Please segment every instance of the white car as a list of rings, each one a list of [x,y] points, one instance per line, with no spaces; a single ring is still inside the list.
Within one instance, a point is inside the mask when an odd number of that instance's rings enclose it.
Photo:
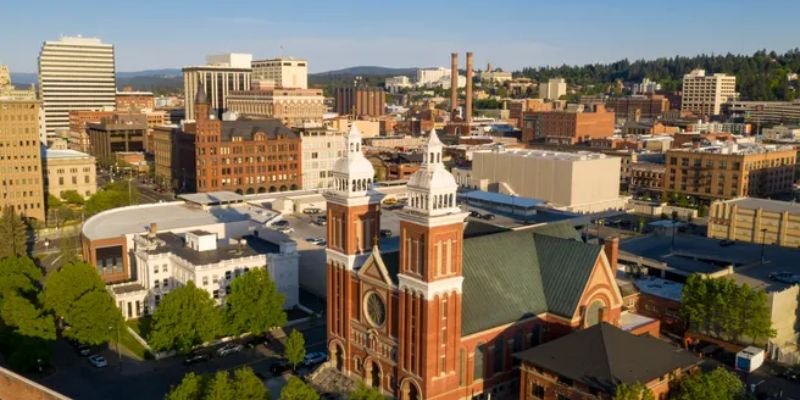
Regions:
[[[88,357],[89,362],[95,367],[98,368],[103,368],[108,366],[108,364],[106,360],[103,356],[96,354]]]
[[[294,229],[290,227],[283,227],[285,228],[280,228],[278,231],[285,234],[290,234],[294,232]]]
[[[244,347],[240,344],[234,344],[230,343],[232,344],[227,344],[223,346],[217,350],[217,354],[219,357],[223,357],[233,353],[242,351]]]

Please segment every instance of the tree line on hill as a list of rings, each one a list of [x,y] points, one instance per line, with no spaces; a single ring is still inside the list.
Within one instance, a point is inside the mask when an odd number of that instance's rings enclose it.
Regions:
[[[705,69],[707,74],[714,73],[724,73],[735,75],[737,79],[736,86],[742,100],[792,100],[798,97],[798,81],[790,81],[787,76],[793,73],[800,73],[800,49],[796,48],[781,54],[772,51],[760,50],[751,55],[740,55],[736,54],[712,55],[703,54],[690,57],[679,56],[658,58],[654,60],[637,60],[632,62],[626,59],[606,64],[601,63],[572,66],[567,65],[523,68],[517,75],[530,78],[540,82],[557,77],[562,77],[571,85],[585,87],[599,85],[603,86],[617,81],[628,82],[639,82],[644,78],[648,78],[661,84],[664,91],[680,90],[683,75],[697,68]]]

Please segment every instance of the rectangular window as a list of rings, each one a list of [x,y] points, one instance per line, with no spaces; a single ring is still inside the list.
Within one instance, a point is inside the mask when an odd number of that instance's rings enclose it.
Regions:
[[[207,286],[208,284],[208,277],[206,276],[205,275],[202,279],[202,284],[203,286]]]
[[[163,285],[162,285],[165,289],[169,287],[169,280],[165,278],[164,280],[163,278]]]
[[[219,294],[220,296],[219,290],[214,290],[213,293],[213,298],[215,299],[219,299]]]
[[[545,394],[545,390],[544,387],[535,383],[531,383],[531,394],[533,398],[538,399],[544,399]]]

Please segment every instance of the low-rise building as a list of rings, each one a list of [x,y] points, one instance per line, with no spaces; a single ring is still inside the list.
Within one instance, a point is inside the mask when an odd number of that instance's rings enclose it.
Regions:
[[[647,387],[656,398],[667,398],[673,383],[698,367],[701,361],[698,357],[667,342],[645,335],[637,336],[605,322],[513,355],[521,362],[519,399],[527,400],[546,399],[612,399],[619,384],[631,385],[639,383]]]
[[[383,89],[378,87],[372,87],[358,84],[350,87],[338,87],[334,89],[335,105],[335,111],[341,115],[353,115],[357,117],[377,117],[385,114],[386,101]]]
[[[116,109],[122,111],[129,111],[146,109],[151,110],[155,108],[155,97],[153,93],[148,91],[134,91],[127,87],[126,90],[116,92]]]
[[[551,78],[547,83],[543,82],[539,83],[539,98],[550,100],[559,100],[561,97],[566,95],[567,90],[567,86],[566,81],[562,78]]]
[[[714,201],[709,210],[707,236],[711,238],[730,240],[762,244],[771,244],[788,247],[800,247],[800,205],[790,202],[747,197],[723,201]]]
[[[389,92],[394,94],[399,93],[403,90],[411,88],[412,86],[411,80],[406,76],[396,76],[392,77],[385,78],[384,88]]]
[[[334,129],[318,128],[307,128],[299,130],[302,146],[302,175],[303,189],[325,189],[331,186],[333,177],[332,170],[336,161],[342,157],[345,146],[344,138],[342,133]]]
[[[662,192],[665,167],[663,164],[644,162],[637,162],[630,165],[630,182],[628,187],[629,193],[643,195],[653,195]]]
[[[198,287],[207,291],[216,301],[223,302],[230,280],[250,269],[266,268],[277,287],[286,297],[284,308],[292,308],[298,304],[298,267],[299,255],[294,241],[276,231],[264,227],[276,213],[246,202],[244,197],[231,192],[182,195],[180,201],[132,206],[105,211],[89,218],[80,230],[84,259],[96,268],[108,287],[125,318],[136,318],[152,312],[166,293],[191,281]]]
[[[654,119],[659,117],[664,113],[669,110],[669,101],[665,96],[661,95],[649,94],[651,95],[639,95],[620,97],[613,97],[608,99],[605,104],[608,109],[614,111],[617,118],[627,118],[637,112],[643,118]]]
[[[536,141],[559,144],[573,144],[597,138],[604,138],[614,135],[614,113],[606,110],[604,106],[598,105],[591,111],[587,110],[582,106],[578,106],[562,111],[539,111],[527,112],[523,114],[522,141],[527,143]]]
[[[766,126],[780,124],[800,124],[800,99],[792,101],[730,101],[722,105],[722,112],[726,117],[739,119],[756,126],[756,134],[762,126]]]
[[[796,150],[790,147],[785,147],[754,145],[741,145],[734,143],[728,143],[687,149],[672,149],[666,152],[666,164],[663,191],[709,199],[727,199],[750,196],[766,197],[791,191],[793,185],[797,154]]]
[[[498,150],[494,151],[477,151],[472,154],[472,169],[454,168],[453,173],[459,185],[487,191],[505,193],[545,201],[554,207],[575,211],[597,211],[624,208],[625,199],[619,196],[620,180],[620,158],[607,156],[603,154],[586,152],[568,153],[539,150]]]
[[[109,163],[114,161],[114,153],[122,151],[127,152],[143,152],[145,148],[145,143],[148,130],[147,120],[145,114],[121,114],[115,113],[110,116],[101,118],[100,122],[95,123],[91,122],[86,124],[86,128],[89,139],[89,153],[102,163]]]
[[[793,126],[779,125],[770,128],[766,128],[762,129],[762,137],[764,140],[775,141],[789,141],[791,142],[800,141],[800,126]]]
[[[66,191],[74,191],[85,198],[91,197],[97,190],[95,158],[91,155],[73,150],[65,149],[58,150],[49,148],[42,151],[42,158],[45,177],[45,185],[46,191],[57,198],[61,197],[62,193]]]

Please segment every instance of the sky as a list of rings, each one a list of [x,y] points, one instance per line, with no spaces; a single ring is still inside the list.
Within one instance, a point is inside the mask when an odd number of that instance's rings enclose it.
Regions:
[[[472,1],[404,0],[336,1],[138,0],[89,1],[83,0],[0,0],[0,64],[7,64],[13,72],[36,72],[38,53],[43,42],[65,36],[97,37],[115,46],[117,71],[136,71],[204,64],[205,55],[232,52],[252,53],[256,59],[282,55],[308,58],[311,73],[362,65],[393,67],[449,66],[449,52],[459,52],[474,51],[476,68],[482,68],[488,62],[505,70],[517,70],[527,66],[578,64],[706,53],[750,53],[763,48],[780,52],[800,46],[800,29],[795,21],[800,12],[800,0],[742,1],[712,1],[532,0]]]

